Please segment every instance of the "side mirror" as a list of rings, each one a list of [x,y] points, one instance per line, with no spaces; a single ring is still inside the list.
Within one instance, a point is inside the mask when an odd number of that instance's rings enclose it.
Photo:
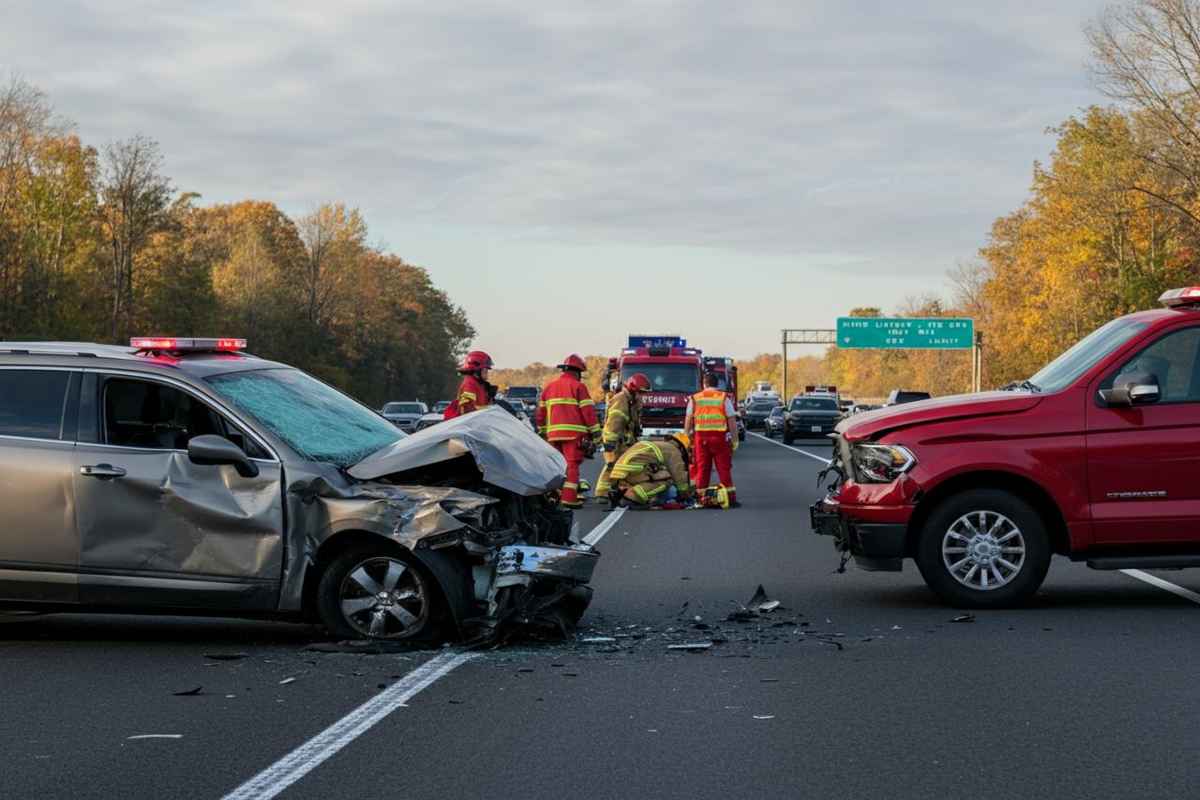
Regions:
[[[1117,376],[1111,389],[1100,389],[1099,398],[1106,406],[1115,407],[1131,407],[1156,403],[1161,399],[1161,392],[1157,376],[1151,373],[1132,373]]]
[[[213,435],[200,435],[192,438],[188,444],[188,457],[194,463],[200,465],[233,465],[240,476],[248,478],[258,476],[259,468],[238,446],[224,437]]]

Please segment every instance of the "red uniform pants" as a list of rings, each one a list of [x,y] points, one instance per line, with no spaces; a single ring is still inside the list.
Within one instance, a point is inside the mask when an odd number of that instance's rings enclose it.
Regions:
[[[584,459],[584,453],[579,439],[561,441],[551,441],[550,444],[558,450],[564,457],[567,463],[566,480],[562,488],[561,495],[562,505],[578,508],[581,504],[578,497],[581,465]]]
[[[732,450],[731,442],[726,441],[726,432],[698,432],[695,438],[695,480],[698,497],[708,486],[712,468],[715,464],[721,484],[728,490],[731,502],[736,499],[736,491],[731,472]]]

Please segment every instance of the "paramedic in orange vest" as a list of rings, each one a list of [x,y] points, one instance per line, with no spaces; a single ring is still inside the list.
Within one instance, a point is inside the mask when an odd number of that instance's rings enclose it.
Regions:
[[[448,420],[482,408],[490,404],[496,393],[496,388],[486,381],[494,362],[489,354],[483,351],[470,351],[457,370],[463,377],[456,396],[454,400],[444,413],[444,419]]]
[[[563,374],[546,385],[542,391],[536,415],[536,423],[540,435],[562,453],[567,463],[566,479],[561,492],[561,504],[568,508],[581,508],[583,503],[579,500],[580,468],[583,460],[594,452],[600,436],[600,428],[590,391],[580,380],[587,366],[579,355],[571,354],[558,367]]]
[[[738,446],[736,412],[733,402],[729,395],[717,388],[721,377],[711,372],[705,375],[705,389],[693,395],[689,401],[686,414],[684,431],[693,439],[696,464],[694,478],[696,486],[697,497],[702,498],[708,485],[712,466],[715,464],[722,486],[727,490],[730,507],[738,507],[731,469],[732,453]]]

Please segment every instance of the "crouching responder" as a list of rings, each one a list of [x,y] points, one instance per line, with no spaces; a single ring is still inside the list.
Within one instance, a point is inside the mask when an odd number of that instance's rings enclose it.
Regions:
[[[571,354],[558,366],[562,374],[546,385],[542,391],[536,415],[536,423],[539,432],[548,442],[562,453],[567,463],[566,478],[561,491],[561,504],[568,508],[580,508],[582,504],[579,499],[580,469],[583,460],[593,453],[600,435],[594,404],[588,389],[580,380],[587,366],[579,355]]]
[[[686,434],[678,433],[665,440],[657,441],[640,441],[631,446],[613,466],[611,475],[616,487],[609,493],[614,506],[619,505],[621,500],[638,507],[642,507],[671,500],[683,501],[689,498],[691,493],[688,464],[690,442]]]
[[[696,466],[694,474],[698,497],[702,503],[731,507],[738,507],[732,475],[732,454],[738,447],[736,412],[734,405],[728,394],[717,388],[720,377],[714,373],[706,373],[705,388],[692,396],[688,403],[685,421],[685,432],[694,436]],[[707,492],[711,471],[715,462],[721,484],[718,493],[727,496],[715,502],[708,498]]]
[[[605,465],[599,477],[596,489],[596,497],[598,502],[608,502],[608,495],[612,487],[611,474],[613,466],[637,439],[640,433],[640,395],[652,387],[649,379],[644,373],[635,373],[609,398],[601,440]]]
[[[495,399],[496,387],[487,381],[493,362],[489,354],[478,349],[467,354],[457,371],[463,376],[456,397],[446,409],[444,413],[444,419],[448,420],[471,412],[487,406]]]

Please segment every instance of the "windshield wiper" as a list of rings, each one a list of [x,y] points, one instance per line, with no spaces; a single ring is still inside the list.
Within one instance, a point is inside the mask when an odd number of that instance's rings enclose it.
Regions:
[[[1001,388],[1005,391],[1024,390],[1037,393],[1042,391],[1041,387],[1026,378],[1025,380],[1011,382]]]

